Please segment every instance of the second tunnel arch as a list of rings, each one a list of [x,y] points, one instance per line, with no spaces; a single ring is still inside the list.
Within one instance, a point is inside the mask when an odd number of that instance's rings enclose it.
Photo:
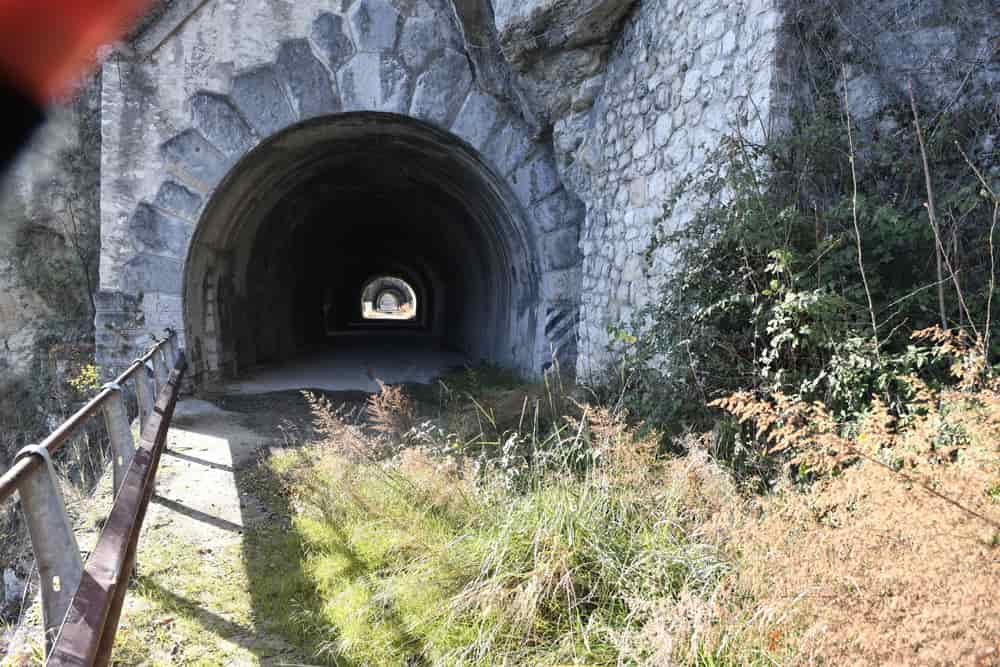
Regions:
[[[517,198],[474,149],[457,137],[421,121],[395,114],[357,112],[316,117],[279,132],[243,156],[221,181],[199,219],[184,266],[183,294],[185,333],[197,373],[205,379],[223,378],[260,362],[285,360],[299,352],[322,327],[310,320],[321,315],[321,292],[332,286],[355,298],[357,278],[404,264],[423,286],[434,314],[426,333],[439,336],[473,361],[487,361],[534,374],[542,363],[538,351],[541,272],[534,235]]]

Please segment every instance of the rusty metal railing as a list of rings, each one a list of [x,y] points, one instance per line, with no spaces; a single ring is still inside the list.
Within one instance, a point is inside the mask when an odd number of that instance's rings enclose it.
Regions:
[[[38,445],[26,447],[18,453],[11,468],[0,479],[0,502],[18,493],[37,565],[47,665],[87,665],[108,663],[129,574],[133,567],[138,536],[153,487],[153,482],[186,366],[184,352],[178,349],[176,333],[169,331],[165,337]],[[84,566],[59,487],[51,457],[97,414],[102,413],[111,444],[115,501],[97,544]],[[140,444],[136,449],[127,408],[125,390],[128,382],[134,382],[140,423]]]

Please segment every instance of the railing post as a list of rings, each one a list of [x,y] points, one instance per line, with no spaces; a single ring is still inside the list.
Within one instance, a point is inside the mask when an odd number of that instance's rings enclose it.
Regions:
[[[139,410],[140,428],[140,438],[145,424],[149,417],[153,412],[155,404],[155,396],[154,391],[147,373],[147,369],[144,362],[133,376],[135,380]]]
[[[108,389],[112,392],[106,399],[102,407],[107,431],[109,435],[113,458],[113,476],[114,492],[116,496],[135,452],[135,446],[121,385],[110,383],[105,385],[102,389]]]
[[[81,555],[67,515],[52,461],[46,448],[35,445],[23,448],[15,457],[15,461],[28,456],[37,456],[42,459],[42,465],[36,468],[20,483],[18,490],[38,569],[41,592],[42,612],[46,651],[48,655],[68,609],[79,586],[83,571]]]
[[[158,395],[166,385],[169,374],[165,357],[165,350],[163,345],[153,351],[152,358],[154,368],[155,388],[155,393]]]
[[[166,329],[167,336],[164,350],[167,362],[168,372],[173,368],[177,361],[178,355],[178,339],[176,331],[171,328]]]

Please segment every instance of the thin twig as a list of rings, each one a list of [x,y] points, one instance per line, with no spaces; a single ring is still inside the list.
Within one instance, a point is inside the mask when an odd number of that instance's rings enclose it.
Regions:
[[[968,165],[976,175],[981,184],[990,197],[995,202],[1000,202],[1000,198],[993,190],[983,175],[980,169],[976,167],[962,148],[960,144],[956,141],[955,143],[956,147]]]
[[[881,312],[884,312],[924,291],[935,287],[942,282],[947,282],[951,280],[951,276],[942,277],[942,280],[926,284],[913,290],[907,294],[886,305]]]
[[[911,81],[909,85],[910,100],[918,141],[920,147],[928,199],[925,205],[928,212],[930,222],[935,239],[939,281],[943,276],[942,263],[951,274],[955,287],[960,307],[969,323],[975,336],[979,338],[979,332],[968,308],[958,279],[943,245],[937,220],[932,179],[918,111]],[[948,330],[944,306],[943,285],[939,290],[939,302],[941,307],[942,329]]]
[[[991,323],[992,305],[996,284],[996,259],[994,243],[996,227],[1000,218],[1000,200],[995,200],[992,219],[989,236],[990,268],[990,278],[982,346],[984,361],[988,366],[989,347],[991,331]]]
[[[1000,216],[1000,198],[985,178],[981,171],[971,160],[956,140],[955,145],[965,161],[975,174],[985,191],[993,201],[994,207],[989,237],[990,263],[990,280],[983,338],[982,342],[984,362],[988,365],[989,345],[991,334],[992,303],[996,286],[995,232]]]
[[[935,239],[935,251],[939,305],[942,330],[948,331],[948,324],[944,293],[942,257],[944,250],[940,237],[940,232],[937,221],[934,193],[923,136],[913,90],[912,80],[909,84],[909,92],[913,116],[922,157],[926,185],[927,199],[925,206],[928,213],[930,223]]]
[[[956,500],[939,492],[923,481],[899,470],[849,445],[846,449],[853,454],[869,462],[884,468],[893,474],[905,480],[911,484],[918,486],[928,493],[950,504],[965,513],[982,521],[996,529],[1000,530],[1000,522],[962,504]]]
[[[983,338],[983,352],[984,360],[988,366],[989,340],[991,336],[991,326],[992,304],[996,283],[995,231],[1000,217],[1000,198],[985,178],[982,172],[971,160],[956,140],[955,145],[965,161],[975,174],[984,190],[994,202],[994,208],[989,237],[990,263],[990,280]]]
[[[880,345],[875,311],[863,260],[863,253],[860,229],[858,218],[858,187],[856,165],[856,155],[849,106],[847,78],[847,70],[845,65],[843,72],[844,80],[844,112],[850,150],[849,158],[852,180],[852,217],[856,241],[858,265],[867,299],[875,347],[876,357],[881,367]]]

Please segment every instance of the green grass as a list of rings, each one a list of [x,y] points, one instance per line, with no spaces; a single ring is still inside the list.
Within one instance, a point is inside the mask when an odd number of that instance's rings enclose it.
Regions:
[[[376,461],[338,444],[339,425],[314,443],[271,453],[254,466],[238,471],[238,485],[266,505],[273,518],[250,527],[240,544],[193,569],[188,545],[144,536],[141,573],[116,650],[117,664],[297,664],[351,666],[635,665],[673,663],[699,665],[769,665],[778,662],[766,648],[766,630],[753,616],[753,599],[738,586],[739,560],[726,534],[710,525],[739,504],[733,485],[721,470],[702,459],[656,460],[650,447],[608,414],[590,411],[582,424],[567,422],[548,433],[537,433],[538,415],[521,418],[518,392],[492,380],[478,384],[475,411],[499,415],[495,421],[524,426],[524,433],[491,424],[482,437],[519,441],[518,451],[552,450],[547,457],[521,459],[507,467],[494,460],[473,462],[410,442],[396,442],[392,460]],[[468,423],[468,404],[453,397],[438,420]],[[382,438],[371,450],[385,452],[385,435],[360,430],[362,440]],[[558,404],[537,387],[521,387],[550,406]],[[592,451],[588,464],[579,464],[580,450]],[[473,441],[466,451],[484,451]]]
[[[299,609],[298,619],[319,635],[318,650],[337,664],[392,665],[596,665],[639,664],[656,650],[643,636],[655,634],[656,610],[685,594],[706,599],[715,594],[737,566],[718,543],[699,535],[699,518],[684,505],[686,478],[665,472],[632,480],[601,474],[573,476],[550,473],[536,477],[528,489],[509,490],[500,479],[472,481],[436,469],[434,460],[420,458],[398,467],[355,463],[319,447],[276,455],[265,466],[287,482],[296,510],[287,539],[300,545],[286,550],[303,554],[302,572],[317,594]],[[710,665],[774,664],[767,654],[742,635],[737,641],[717,642],[718,628],[707,628],[703,645],[697,637],[687,663]]]

